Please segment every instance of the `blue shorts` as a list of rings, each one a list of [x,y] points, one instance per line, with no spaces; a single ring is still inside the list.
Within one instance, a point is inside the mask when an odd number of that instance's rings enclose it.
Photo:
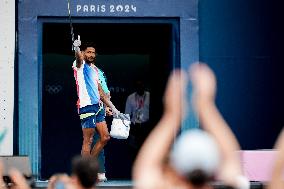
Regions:
[[[93,104],[95,105],[90,105],[79,109],[79,114],[94,113],[96,114],[94,115],[92,115],[85,118],[81,119],[81,124],[82,128],[95,128],[97,123],[105,121],[105,111],[103,107],[102,106],[101,110],[99,104]]]

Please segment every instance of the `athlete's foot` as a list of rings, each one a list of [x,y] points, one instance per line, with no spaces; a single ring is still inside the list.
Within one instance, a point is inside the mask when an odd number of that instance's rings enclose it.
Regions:
[[[105,173],[98,173],[98,181],[101,182],[106,182],[107,180],[107,179],[105,175]]]

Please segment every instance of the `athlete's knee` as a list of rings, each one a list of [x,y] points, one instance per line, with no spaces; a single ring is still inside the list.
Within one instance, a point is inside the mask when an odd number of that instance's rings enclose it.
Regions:
[[[90,146],[92,144],[92,140],[94,139],[88,137],[84,137],[83,140],[83,145],[86,146]]]
[[[106,144],[110,139],[110,136],[108,135],[104,135],[100,137],[102,138],[100,139],[102,143]]]
[[[83,147],[81,152],[83,153],[81,154],[86,154],[90,153],[90,148],[86,147]]]
[[[89,145],[85,144],[82,145],[81,155],[90,155],[90,150],[91,150]]]

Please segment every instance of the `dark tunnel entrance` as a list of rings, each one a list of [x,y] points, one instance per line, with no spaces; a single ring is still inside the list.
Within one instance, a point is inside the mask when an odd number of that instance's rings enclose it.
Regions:
[[[162,98],[168,75],[173,68],[180,66],[179,56],[179,36],[178,19],[170,22],[148,23],[77,23],[73,24],[76,39],[79,33],[82,41],[91,41],[96,43],[98,55],[96,65],[105,72],[111,93],[112,100],[119,110],[123,113],[127,96],[134,91],[132,82],[143,77],[146,87],[151,92],[150,112],[150,116],[152,127],[156,124],[162,113]],[[74,60],[74,54],[71,49],[71,40],[69,23],[63,23],[43,22],[42,29],[42,121],[41,144],[41,179],[48,179],[54,172],[70,172],[70,161],[73,156],[80,153],[82,141],[82,133],[79,119],[77,115],[76,104],[77,99],[75,82],[72,69],[72,63]],[[129,146],[126,140],[111,139],[105,148],[106,164],[106,172],[108,179],[131,179],[131,169],[134,157],[129,153]],[[107,121],[109,127],[111,123],[111,117]]]

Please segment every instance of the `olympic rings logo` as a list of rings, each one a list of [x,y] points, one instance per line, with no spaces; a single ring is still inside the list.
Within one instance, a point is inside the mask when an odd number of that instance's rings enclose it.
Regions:
[[[61,92],[63,88],[62,86],[58,84],[59,85],[46,85],[45,87],[45,91],[46,91],[50,94],[57,94]]]

